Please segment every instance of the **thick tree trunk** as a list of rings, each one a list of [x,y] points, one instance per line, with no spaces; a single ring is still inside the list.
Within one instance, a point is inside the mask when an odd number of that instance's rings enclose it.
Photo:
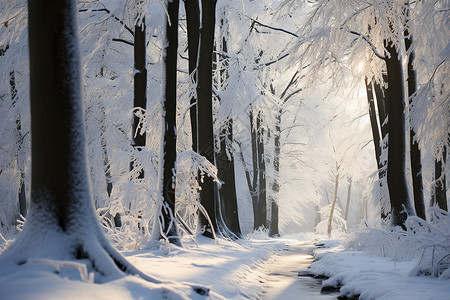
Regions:
[[[202,2],[202,23],[200,31],[200,47],[198,61],[197,94],[198,99],[197,110],[197,115],[202,117],[198,119],[198,142],[199,154],[202,155],[212,163],[215,163],[214,137],[213,130],[212,101],[212,61],[214,40],[215,18],[215,12],[216,0],[206,0]],[[200,184],[201,189],[199,195],[200,203],[205,209],[212,223],[213,229],[204,214],[200,214],[200,226],[203,235],[212,238],[214,237],[214,232],[217,232],[216,214],[215,183],[211,177],[205,177]]]
[[[32,176],[30,213],[23,230],[15,242],[2,257],[2,262],[23,264],[30,258],[52,258],[62,260],[89,260],[89,271],[94,271],[102,277],[120,277],[124,272],[138,275],[150,281],[157,281],[141,273],[126,261],[109,243],[104,236],[95,212],[89,183],[84,126],[84,110],[81,95],[80,63],[78,43],[77,12],[77,1],[47,0],[45,1],[29,1],[28,5],[29,15],[30,79],[32,152]],[[10,261],[8,253],[13,254]]]
[[[235,178],[234,157],[231,151],[227,154],[226,146],[226,141],[232,141],[233,137],[232,132],[233,121],[229,120],[227,128],[222,131],[223,136],[221,138],[221,150],[217,153],[216,162],[219,179],[225,183],[220,188],[219,192],[220,194],[221,208],[225,223],[230,231],[238,237],[242,236],[240,228],[238,213],[237,199]]]
[[[177,155],[176,148],[177,137],[176,130],[177,98],[177,72],[178,28],[179,0],[172,0],[168,5],[167,9],[168,13],[168,19],[165,26],[166,32],[166,39],[163,58],[165,67],[165,84],[163,108],[163,142],[163,152],[162,171],[163,175],[162,180],[162,202],[160,220],[160,234],[162,238],[166,238],[172,243],[181,247],[178,228],[175,216],[175,190],[176,184],[175,175],[175,167]]]
[[[422,173],[421,154],[418,144],[414,139],[415,135],[415,132],[410,123],[410,149],[411,169],[413,185],[414,205],[417,216],[425,220],[426,220],[425,206],[424,202],[423,187]],[[412,95],[416,92],[417,88],[417,76],[416,72],[413,67],[414,55],[414,51],[410,51],[408,59],[407,70],[408,80],[407,78],[408,86],[408,95],[410,106],[412,99]],[[409,50],[412,43],[412,38],[407,30],[405,32],[405,47],[407,52]]]
[[[404,227],[404,223],[408,215],[415,215],[409,196],[406,173],[405,125],[405,116],[404,111],[405,105],[402,64],[398,56],[397,51],[391,42],[386,42],[385,47],[389,56],[386,60],[386,64],[388,77],[388,87],[386,91],[386,97],[388,101],[389,118],[388,165],[387,177],[391,207],[391,225]]]
[[[198,0],[184,0],[186,14],[187,30],[188,46],[189,68],[189,73],[195,85],[197,76],[193,73],[197,70],[197,63],[199,43],[200,17],[199,4]],[[193,96],[190,101],[191,106],[190,111],[191,126],[192,140],[192,149],[197,152],[199,151],[198,147],[197,114],[197,99]]]
[[[435,198],[436,202],[441,209],[447,211],[448,211],[448,208],[446,194],[447,189],[446,186],[446,178],[445,173],[441,172],[445,169],[447,150],[446,152],[446,148],[444,148],[443,159],[442,161],[435,160],[435,181],[436,179],[435,188]]]
[[[219,179],[224,182],[219,189],[219,198],[221,211],[225,224],[230,231],[238,238],[242,237],[239,221],[237,200],[233,149],[231,145],[233,142],[233,119],[229,116],[220,135],[220,148],[216,155],[216,165]],[[227,89],[228,71],[228,61],[221,55],[215,55],[215,64],[212,65],[217,73],[215,84],[217,90],[223,91]],[[218,42],[220,51],[224,53],[228,53],[227,45],[228,33],[228,24],[225,18],[225,10],[220,19],[220,38]],[[217,66],[221,67],[217,71]],[[223,101],[219,98],[221,102]]]

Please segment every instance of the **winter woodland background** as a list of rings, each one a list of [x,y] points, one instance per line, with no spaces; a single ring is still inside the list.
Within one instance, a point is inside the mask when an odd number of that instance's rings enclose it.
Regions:
[[[195,1],[180,1],[175,93],[176,105],[176,167],[172,170],[176,180],[163,180],[164,137],[168,129],[164,122],[167,115],[168,35],[167,17],[172,16],[165,1],[78,1],[79,38],[82,61],[82,88],[91,187],[97,215],[109,240],[120,251],[148,249],[160,242],[158,219],[168,186],[172,188],[176,201],[173,216],[181,238],[195,238],[202,230],[198,220],[203,215],[198,196],[202,180],[215,179],[217,189],[221,180],[221,162],[234,167],[239,231],[232,230],[222,206],[228,199],[217,192],[209,195],[215,199],[216,211],[209,219],[219,224],[215,233],[232,239],[259,230],[271,235],[305,232],[333,235],[358,232],[347,246],[357,249],[369,249],[377,255],[402,258],[427,249],[440,253],[440,265],[422,260],[415,272],[450,278],[448,272],[442,271],[449,263],[448,191],[449,179],[448,154],[450,126],[449,61],[449,1],[405,1],[383,0],[359,1],[259,1],[243,0],[217,1],[215,8],[214,47],[212,54],[212,110],[214,141],[207,150],[216,160],[209,160],[193,146],[192,110],[196,108],[198,73],[191,71],[188,37],[189,27],[185,6]],[[0,246],[4,251],[22,227],[30,204],[31,172],[31,136],[27,1],[2,1],[0,5],[0,225],[3,242]],[[138,108],[133,87],[140,70],[135,67],[138,29],[145,33],[146,103]],[[395,130],[406,144],[398,156],[388,151]],[[405,186],[406,194],[392,200],[394,185]],[[266,216],[264,220],[256,218],[255,204],[263,203]],[[414,168],[413,148],[419,150],[419,173]],[[397,63],[401,71],[394,82],[390,65]],[[394,101],[400,105],[399,124],[394,117]],[[391,179],[385,174],[397,169],[399,177]],[[419,184],[423,195],[419,199],[414,190]],[[404,159],[404,165],[392,165],[398,157]],[[421,184],[413,182],[413,177],[421,173]],[[398,252],[399,243],[411,252]],[[421,215],[420,202],[424,205],[425,216]],[[399,94],[400,100],[388,99]],[[383,113],[383,105],[391,108]],[[204,116],[198,114],[199,124]]]

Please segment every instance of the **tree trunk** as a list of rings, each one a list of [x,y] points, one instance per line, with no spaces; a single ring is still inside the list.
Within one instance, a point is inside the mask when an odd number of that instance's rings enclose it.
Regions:
[[[266,173],[265,164],[264,141],[264,129],[261,124],[262,120],[261,112],[259,112],[257,120],[257,141],[258,163],[258,175],[259,179],[258,190],[258,205],[259,221],[258,228],[262,226],[263,228],[267,228],[267,211],[266,188]]]
[[[164,143],[161,146],[163,150],[162,169],[162,195],[161,214],[159,218],[160,224],[160,236],[165,239],[178,246],[182,246],[180,240],[178,228],[175,216],[175,197],[176,177],[175,170],[177,154],[176,149],[177,136],[176,131],[177,97],[177,74],[178,26],[179,0],[172,0],[167,6],[168,16],[165,27],[166,31],[166,38],[163,58],[165,69],[165,84],[163,108],[163,139]]]
[[[214,41],[215,17],[215,12],[216,0],[206,0],[201,2],[202,8],[202,23],[200,31],[200,47],[198,61],[197,94],[198,99],[197,110],[197,115],[202,117],[198,119],[198,142],[199,154],[203,156],[213,164],[215,160],[212,106],[212,61]],[[217,232],[216,213],[215,184],[212,178],[206,176],[200,184],[201,189],[199,195],[200,203],[205,209],[212,223],[213,229],[204,214],[200,214],[200,226],[203,235],[212,238],[214,237],[214,232]]]
[[[382,155],[385,148],[385,144],[388,144],[386,137],[388,133],[389,129],[389,124],[387,120],[388,116],[388,100],[385,96],[385,91],[378,82],[373,81],[373,88],[375,92],[376,100],[377,104],[379,121],[381,130],[380,151],[380,155]],[[385,161],[381,161],[381,156],[378,164],[379,170],[380,188],[381,190],[385,189],[384,184],[384,179],[386,176],[386,172],[387,170]],[[389,208],[381,205],[381,218],[383,221],[387,221],[390,214]],[[389,199],[381,199],[382,203],[390,203]],[[387,82],[387,76],[383,75],[384,81]]]
[[[48,0],[44,1],[28,1],[30,64],[30,90],[31,102],[32,168],[31,203],[29,216],[23,230],[14,243],[2,257],[2,262],[21,264],[25,263],[31,258],[44,258],[68,260],[79,260],[84,263],[88,260],[89,272],[94,271],[102,278],[117,278],[125,273],[138,275],[149,281],[158,282],[134,268],[130,263],[111,246],[104,236],[95,212],[89,183],[84,126],[84,110],[81,95],[81,73],[78,40],[77,15],[77,2],[68,0]]]
[[[278,204],[274,201],[272,201],[271,204],[271,221],[270,225],[269,234],[270,237],[279,236],[279,232],[278,225],[279,222],[278,217],[279,213],[278,212]]]
[[[147,80],[146,57],[146,32],[145,19],[143,19],[141,24],[135,24],[134,41],[134,70],[135,68],[134,77],[134,109],[140,109],[145,110],[147,105],[147,100],[146,96],[147,90]],[[139,151],[146,146],[146,134],[139,134],[140,128],[139,127],[140,119],[135,113],[133,116],[132,131],[132,146]],[[139,171],[138,178],[144,178],[144,171],[143,169]],[[131,163],[130,170],[134,170],[134,163]]]
[[[348,188],[347,196],[347,200],[345,214],[345,220],[348,221],[349,206],[351,198],[351,191],[352,183],[352,179],[350,176],[348,183],[349,183]]]
[[[391,42],[385,42],[385,48],[389,56],[386,60],[386,64],[388,77],[388,87],[386,90],[386,97],[388,101],[389,118],[388,165],[387,177],[391,207],[391,225],[404,227],[404,223],[408,215],[415,215],[410,201],[406,173],[406,160],[405,137],[405,116],[404,111],[405,105],[402,64],[398,56],[397,51]]]
[[[198,0],[184,0],[186,14],[187,30],[188,46],[189,68],[189,73],[194,84],[196,83],[197,76],[193,73],[197,70],[197,63],[199,43],[200,17],[199,4]],[[192,149],[197,152],[199,151],[198,147],[197,114],[197,100],[194,95],[190,101],[191,106],[190,111],[191,126],[192,138]]]
[[[234,157],[230,149],[228,153],[229,157],[227,156],[226,141],[233,141],[232,128],[233,123],[230,118],[227,128],[222,131],[223,137],[221,137],[221,149],[217,154],[216,163],[218,171],[218,177],[224,182],[219,191],[220,195],[221,207],[225,223],[230,231],[238,237],[242,237],[239,221],[236,188],[235,178]]]
[[[258,177],[259,172],[257,140],[258,139],[257,128],[254,123],[254,118],[253,111],[254,110],[250,109],[250,115],[249,113],[250,123],[251,144],[252,156],[253,176],[252,189],[249,191],[252,195],[252,201],[254,220],[254,230],[258,230],[260,222],[259,205],[259,186],[258,188],[259,180],[259,175]]]
[[[417,216],[425,220],[426,220],[425,206],[424,202],[423,187],[422,173],[421,154],[418,144],[414,139],[415,135],[415,131],[410,123],[410,149],[411,169],[413,185],[414,205]],[[412,98],[417,89],[417,76],[416,72],[413,67],[414,56],[414,51],[411,51],[408,58],[407,70],[408,80],[407,78],[408,86],[408,97],[410,106],[411,106]],[[407,52],[412,44],[412,38],[409,34],[408,29],[405,32],[405,46]],[[411,114],[410,117],[411,120]]]
[[[274,179],[272,184],[272,188],[273,196],[270,202],[272,203],[271,221],[270,225],[269,236],[279,236],[278,227],[278,205],[275,197],[278,197],[279,191],[280,189],[278,180],[280,167],[281,142],[281,121],[282,109],[280,108],[275,118],[275,123],[274,146],[274,156],[273,160],[274,174]]]
[[[367,78],[365,78],[365,83],[367,95],[369,106],[369,114],[372,132],[374,146],[376,159],[379,173],[380,180],[382,176],[381,172],[383,165],[381,162],[381,151],[380,134],[375,107],[375,103],[373,95],[372,81],[369,82]]]
[[[446,186],[446,179],[445,172],[442,172],[445,168],[447,152],[445,147],[444,150],[442,161],[435,160],[435,196],[436,202],[441,209],[447,211],[448,211],[448,207],[447,203],[446,194],[447,189]]]
[[[328,222],[328,228],[327,233],[329,238],[331,236],[332,226],[333,216],[337,198],[338,187],[339,181],[339,173],[335,175],[335,184],[333,198],[330,210],[330,214]]]
[[[233,140],[233,119],[229,116],[226,121],[225,125],[220,134],[220,148],[216,155],[216,165],[219,179],[224,182],[219,189],[219,197],[221,213],[226,226],[236,238],[242,237],[239,221],[237,200],[234,161],[234,155],[232,146]],[[219,54],[214,56],[215,60],[215,65],[213,61],[213,67],[216,71],[215,78],[215,85],[217,90],[223,91],[227,89],[228,71],[228,60]],[[218,42],[221,53],[228,53],[227,44],[227,40],[229,35],[228,28],[228,24],[225,18],[226,10],[224,10],[220,19],[220,38]],[[220,66],[219,70],[216,69]],[[223,101],[219,98],[221,102]]]

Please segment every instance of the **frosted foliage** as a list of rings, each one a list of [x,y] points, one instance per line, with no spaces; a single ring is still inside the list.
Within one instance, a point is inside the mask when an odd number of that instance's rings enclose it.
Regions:
[[[449,1],[420,1],[415,10],[415,17],[411,25],[415,44],[416,59],[414,63],[419,75],[419,88],[413,98],[412,113],[412,124],[416,130],[420,147],[424,149],[428,149],[441,161],[444,147],[450,147],[450,141],[447,136],[450,131],[450,92],[448,84],[449,80],[450,58],[450,46],[448,37],[450,34],[450,30],[448,16]]]
[[[382,75],[386,72],[383,60],[376,56],[385,56],[384,41],[391,42],[401,55],[404,51],[403,40],[404,30],[408,29],[413,42],[407,54],[415,52],[414,66],[417,71],[419,87],[413,99],[412,112],[412,124],[416,131],[420,147],[430,149],[440,160],[445,145],[449,143],[447,135],[450,129],[449,112],[450,106],[450,96],[448,87],[449,51],[448,1],[416,1],[418,2],[377,0],[365,1],[336,1],[318,1],[313,4],[308,4],[310,13],[300,30],[298,40],[290,52],[290,62],[300,67],[308,66],[302,71],[310,83],[316,82],[325,78],[330,80],[337,86],[342,86],[347,74],[353,75],[353,84],[357,84],[367,77],[383,84]],[[286,15],[295,1],[285,1],[279,8],[279,14]]]
[[[341,208],[336,206],[334,209],[332,224],[332,235],[342,234],[347,232],[347,226],[346,221],[343,217],[343,212]],[[315,228],[315,232],[319,234],[327,234],[329,219],[331,208],[331,204],[321,208],[320,213],[322,221],[318,224],[317,224]]]
[[[372,228],[366,228],[354,234],[347,242],[347,247],[352,249],[364,251],[374,255],[390,257],[396,260],[410,259],[414,257],[418,262],[416,266],[411,272],[411,275],[429,275],[433,277],[438,277],[442,279],[450,279],[448,270],[450,265],[450,219],[447,212],[436,207],[431,207],[428,212],[431,221],[428,222],[414,216],[409,217],[405,223],[407,230],[405,231],[398,227],[383,230]]]
[[[27,17],[26,1],[0,1],[0,8],[2,12],[0,18],[0,117],[0,204],[2,208],[0,215],[0,227],[12,227],[18,215],[18,192],[23,182],[27,195],[30,185],[30,122],[28,66],[28,42],[26,21]]]

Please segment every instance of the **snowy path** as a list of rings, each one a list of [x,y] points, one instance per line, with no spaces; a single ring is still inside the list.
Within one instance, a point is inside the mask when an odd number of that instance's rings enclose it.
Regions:
[[[298,271],[306,268],[311,264],[313,257],[310,255],[314,247],[311,243],[301,243],[303,244],[290,245],[271,261],[266,265],[265,270],[266,274],[262,299],[269,300],[276,300],[280,299],[287,300],[318,300],[337,299],[338,294],[320,294],[321,285],[319,280],[309,277],[302,277],[298,276]]]

